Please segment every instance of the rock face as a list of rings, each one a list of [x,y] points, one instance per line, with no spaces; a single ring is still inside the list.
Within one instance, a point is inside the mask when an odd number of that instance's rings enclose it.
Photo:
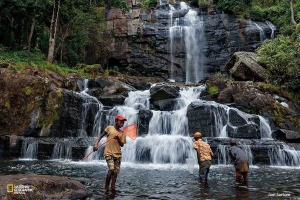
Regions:
[[[38,70],[32,67],[27,67],[23,72],[11,70],[7,68],[0,68],[0,92],[1,96],[0,101],[0,135],[7,135],[11,133],[18,135],[23,135],[25,129],[25,134],[29,136],[36,136],[42,129],[45,133],[45,130],[58,116],[58,111],[62,94],[64,89],[76,90],[76,81],[78,77],[74,74],[71,74],[67,77],[63,77],[53,72]]]
[[[136,7],[136,2],[130,4],[133,7],[129,13],[123,14],[120,10],[116,9],[109,10],[107,14],[107,18],[108,29],[111,33],[107,38],[109,49],[111,53],[106,64],[111,68],[115,66],[124,69],[128,67],[134,70],[133,74],[148,76],[159,76],[165,78],[172,78],[178,81],[186,81],[187,59],[187,47],[184,46],[188,41],[184,39],[185,33],[179,31],[185,29],[189,26],[183,24],[190,10],[195,11],[200,17],[197,24],[192,26],[197,26],[197,37],[201,37],[199,33],[203,31],[202,39],[196,47],[199,50],[195,59],[200,59],[199,63],[203,69],[203,73],[208,76],[217,71],[224,71],[225,65],[228,59],[237,51],[243,51],[252,52],[260,45],[262,39],[270,38],[275,33],[266,23],[249,21],[242,19],[236,19],[226,14],[216,12],[213,14],[207,14],[206,11],[194,8],[183,8],[178,4],[170,4],[159,5],[153,10],[146,10]],[[177,30],[174,24],[170,26],[169,21],[178,22],[177,26],[182,28]],[[260,38],[260,30],[256,27],[258,26],[262,29],[266,38]],[[237,68],[234,74],[238,74],[239,68],[243,67],[244,62],[241,62]],[[253,74],[258,79],[264,79],[262,75]],[[171,20],[171,6],[174,8]],[[177,33],[171,32],[171,29]],[[241,57],[238,55],[236,59]],[[190,42],[195,44],[195,41]],[[246,80],[245,78],[240,80]]]

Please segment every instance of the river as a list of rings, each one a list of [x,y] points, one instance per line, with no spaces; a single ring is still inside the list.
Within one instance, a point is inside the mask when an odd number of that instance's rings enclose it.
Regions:
[[[55,161],[13,160],[15,161],[4,161],[0,163],[0,175],[21,173],[24,174],[43,174],[59,176],[65,176],[78,181],[85,185],[86,189],[92,192],[93,196],[89,197],[88,200],[97,199],[136,199],[216,199],[300,199],[300,168],[263,166],[250,166],[249,176],[249,180],[248,184],[240,183],[235,182],[234,171],[234,167],[230,165],[212,165],[207,185],[198,183],[198,166],[194,166],[193,174],[189,173],[188,169],[186,164],[140,164],[125,162],[122,163],[121,171],[118,177],[117,184],[117,192],[104,194],[103,191],[105,178],[107,171],[106,163],[102,160],[89,162]]]

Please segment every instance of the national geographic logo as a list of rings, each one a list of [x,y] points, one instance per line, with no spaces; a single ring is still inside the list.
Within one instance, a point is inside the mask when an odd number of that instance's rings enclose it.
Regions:
[[[27,185],[24,185],[20,184],[22,185],[7,184],[7,193],[20,194],[26,194],[26,192],[33,192],[33,188],[32,190],[31,186]]]
[[[12,184],[7,184],[7,193],[13,193],[14,191],[14,185]]]

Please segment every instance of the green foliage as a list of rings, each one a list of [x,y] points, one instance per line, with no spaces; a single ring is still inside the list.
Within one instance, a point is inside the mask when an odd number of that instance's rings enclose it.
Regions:
[[[248,0],[219,0],[217,4],[217,8],[223,9],[225,11],[229,13],[233,13],[237,14],[241,13],[250,6],[250,1]]]
[[[149,9],[150,8],[154,8],[157,4],[157,0],[145,0],[142,2],[138,2],[137,5],[138,6],[142,8]]]
[[[261,47],[256,51],[260,57],[260,62],[264,63],[266,66],[268,77],[268,82],[278,86],[285,87],[289,89],[298,90],[300,89],[300,45],[299,41],[294,41],[290,39],[290,37],[280,36],[272,40],[265,41]]]
[[[5,102],[5,105],[4,103],[5,108],[9,110],[11,107],[11,106],[10,102]]]
[[[296,104],[298,104],[300,101],[299,97],[297,93],[296,94],[291,92],[287,90],[281,89],[281,87],[279,86],[274,85],[261,82],[258,85],[259,89],[263,91],[272,93],[277,94],[295,103]]]
[[[113,69],[115,71],[119,71],[119,70],[118,66],[114,66]]]
[[[24,88],[23,91],[26,96],[30,96],[32,93],[32,91],[31,87],[28,86]]]
[[[198,3],[199,7],[203,7],[208,8],[213,7],[213,0],[198,0]]]
[[[105,0],[105,4],[106,4],[108,9],[111,8],[120,8],[122,11],[124,13],[129,11],[129,7],[127,3],[125,2],[127,1],[119,0]]]
[[[257,21],[265,21],[267,18],[266,10],[262,8],[259,6],[253,6],[250,10],[250,16],[252,20]]]
[[[207,91],[209,95],[213,95],[219,93],[219,88],[216,86],[212,86],[208,85],[208,87]]]

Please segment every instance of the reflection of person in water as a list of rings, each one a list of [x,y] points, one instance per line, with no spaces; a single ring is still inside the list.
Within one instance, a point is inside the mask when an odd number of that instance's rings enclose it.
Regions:
[[[247,183],[242,183],[242,185],[239,185],[241,184],[235,186],[235,199],[241,199],[245,200],[249,199],[249,190],[247,186]]]
[[[230,144],[231,146],[229,150],[229,154],[231,158],[234,163],[236,174],[236,181],[240,181],[242,176],[243,176],[244,183],[248,181],[248,176],[249,166],[248,157],[244,151],[238,147],[237,148],[237,144],[235,140],[231,140]]]

